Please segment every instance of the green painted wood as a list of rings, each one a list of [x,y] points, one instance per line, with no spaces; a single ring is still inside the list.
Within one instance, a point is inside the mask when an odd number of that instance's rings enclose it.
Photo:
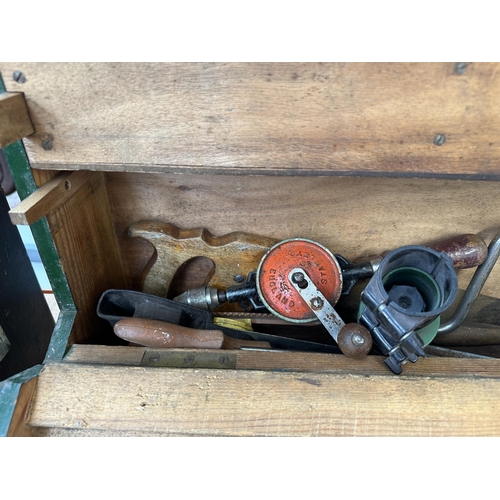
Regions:
[[[60,264],[59,256],[46,218],[44,217],[30,226],[31,230],[55,297],[60,309],[59,317],[53,332],[44,362],[62,359],[68,347],[68,340],[76,314],[76,308],[67,279]],[[19,141],[3,149],[5,157],[10,169],[20,199],[24,199],[37,189],[31,170],[28,158],[22,141]],[[5,92],[5,87],[0,74],[0,93]]]
[[[51,340],[47,350],[46,356],[43,362],[44,364],[55,361],[58,361],[62,359],[70,346],[68,344],[68,340],[77,312],[75,308],[67,307],[61,310],[55,327],[53,331]]]
[[[0,437],[6,437],[14,411],[19,393],[22,384],[5,381],[0,383]]]
[[[7,435],[14,411],[22,384],[39,375],[42,365],[38,365],[13,376],[7,380],[0,382],[0,437],[5,437]]]
[[[45,217],[30,226],[43,264],[50,282],[60,309],[67,307],[75,308],[73,298],[65,275],[60,265],[59,257]],[[23,200],[37,189],[30,167],[29,161],[22,140],[17,142],[3,149],[4,154],[12,175],[16,189],[21,200]],[[0,94],[6,91],[4,83],[0,74]]]
[[[36,244],[43,264],[50,282],[60,309],[67,307],[74,307],[74,301],[66,278],[60,265],[59,258],[46,218],[44,217],[30,226]],[[24,199],[37,189],[22,142],[18,141],[3,150],[13,178],[20,199]]]

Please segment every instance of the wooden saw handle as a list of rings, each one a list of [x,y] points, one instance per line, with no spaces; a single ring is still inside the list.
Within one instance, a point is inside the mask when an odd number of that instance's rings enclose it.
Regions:
[[[143,292],[162,297],[167,297],[168,289],[176,272],[183,264],[196,257],[203,256],[212,260],[215,265],[215,271],[206,284],[218,288],[224,288],[234,285],[233,277],[238,274],[245,276],[250,272],[255,271],[264,253],[278,241],[272,238],[241,232],[235,232],[220,236],[215,236],[205,229],[200,228],[188,229],[181,229],[171,224],[157,221],[141,221],[133,224],[129,227],[129,235],[133,237],[140,237],[150,242],[154,247],[156,251],[144,271],[142,287]]]
[[[136,318],[125,318],[118,321],[114,326],[114,333],[123,340],[148,347],[157,348],[190,348],[213,349],[240,349],[241,347],[264,348],[271,348],[267,342],[260,342],[249,340],[244,340],[232,338],[223,334],[221,330],[207,330],[195,329],[156,320]]]

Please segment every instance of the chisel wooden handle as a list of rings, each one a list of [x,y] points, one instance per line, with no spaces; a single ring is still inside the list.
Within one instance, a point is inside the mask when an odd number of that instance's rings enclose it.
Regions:
[[[148,347],[159,348],[190,348],[213,349],[239,349],[242,347],[265,348],[271,348],[267,342],[260,342],[249,340],[243,340],[232,338],[223,334],[221,330],[206,330],[189,328],[161,321],[137,318],[126,318],[117,322],[114,326],[114,333],[123,340]]]

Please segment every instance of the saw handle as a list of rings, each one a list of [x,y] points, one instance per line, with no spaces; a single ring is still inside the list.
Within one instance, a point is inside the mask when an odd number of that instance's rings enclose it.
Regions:
[[[266,342],[261,342],[250,340],[245,340],[233,338],[223,334],[221,330],[206,330],[189,328],[174,324],[156,320],[137,318],[125,318],[118,321],[114,326],[114,333],[120,338],[126,341],[148,347],[157,348],[189,348],[212,349],[239,349],[243,347],[262,348],[270,348],[270,344]]]

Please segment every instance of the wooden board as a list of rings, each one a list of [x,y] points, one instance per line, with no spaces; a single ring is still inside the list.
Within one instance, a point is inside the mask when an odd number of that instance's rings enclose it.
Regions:
[[[96,308],[98,300],[103,292],[109,288],[125,288],[126,286],[110,217],[109,204],[103,174],[95,172],[83,185],[79,185],[75,193],[46,216],[48,220],[63,270],[66,275],[78,313],[71,334],[70,343],[86,342],[91,339],[95,341],[116,343],[116,339],[106,322],[97,317]],[[38,182],[44,184],[53,173],[48,171],[46,176],[38,175]]]
[[[394,376],[384,362],[385,357],[371,355],[359,360],[354,361],[346,356],[320,353],[307,353],[287,351],[262,351],[237,350],[224,352],[235,358],[234,366],[230,365],[233,369],[320,372],[344,374]],[[500,378],[500,360],[492,359],[440,358],[429,357],[419,359],[417,363],[406,363],[402,370],[405,376],[435,376]],[[144,359],[151,350],[144,347],[120,346],[74,345],[62,360],[67,363],[77,363],[134,366],[144,366]],[[165,360],[169,353],[173,362],[180,358],[179,353],[197,358],[197,368],[208,368],[212,366],[211,359],[207,355],[207,365],[203,366],[203,354],[213,354],[213,351],[186,349],[164,349],[163,353]]]
[[[88,171],[71,172],[64,172],[62,171],[48,181],[39,189],[23,200],[14,208],[10,210],[9,215],[13,224],[19,225],[30,225],[47,215],[50,212],[57,209],[65,200],[74,195],[77,190],[84,185],[94,174]]]
[[[500,409],[500,383],[498,379],[468,377],[459,378],[447,377],[443,378],[347,375],[320,373],[311,374],[236,370],[183,370],[56,363],[46,365],[40,375],[28,418],[28,424],[37,427],[123,431],[160,432],[177,435],[243,436],[500,436],[498,416]]]
[[[8,431],[7,436],[12,437],[28,437],[33,436],[33,428],[27,425],[26,424],[26,416],[27,416],[37,382],[37,377],[36,377],[23,384],[20,390],[10,425]]]
[[[30,161],[36,169],[96,169],[136,171],[214,172],[292,174],[318,174],[435,176],[499,178],[500,143],[497,132],[500,126],[500,63],[470,63],[463,74],[455,74],[455,63],[142,63],[113,64],[99,63],[0,63],[8,91],[25,93],[37,134],[25,140]],[[17,83],[9,77],[16,69],[26,76],[25,84]],[[440,134],[446,141],[440,147],[434,143]]]
[[[477,233],[488,243],[500,230],[500,206],[497,201],[499,185],[495,182],[482,182],[451,180],[358,178],[344,177],[293,177],[173,175],[107,173],[106,177],[112,215],[127,280],[133,288],[140,289],[142,273],[153,254],[153,246],[139,238],[132,238],[126,234],[130,225],[141,220],[154,220],[172,223],[181,228],[204,227],[218,237],[234,231],[254,233],[279,240],[294,237],[310,238],[352,261],[362,261],[370,256],[405,245],[420,244],[465,233]],[[496,266],[483,289],[484,294],[500,298],[500,266]],[[474,269],[458,271],[460,288],[466,289]]]
[[[0,149],[1,149],[21,139],[34,133],[35,129],[31,121],[25,99],[23,93],[0,93]]]

